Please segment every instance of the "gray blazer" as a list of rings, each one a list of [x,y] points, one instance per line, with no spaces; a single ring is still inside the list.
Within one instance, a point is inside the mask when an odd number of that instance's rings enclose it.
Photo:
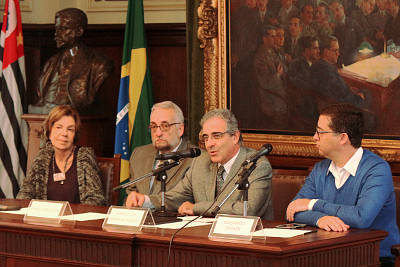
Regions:
[[[152,171],[157,151],[152,144],[149,144],[135,148],[130,158],[130,180],[133,180],[146,174]],[[171,189],[182,179],[189,168],[192,161],[192,158],[184,158],[179,165],[174,167],[166,172],[167,176],[166,189],[167,191]],[[127,193],[134,191],[147,195],[150,194],[150,177],[149,177],[127,188]],[[152,186],[152,194],[158,194],[161,190],[161,182],[154,178],[154,182]],[[177,151],[183,151],[195,147],[183,139]]]
[[[198,215],[204,212],[211,205],[215,198],[217,163],[212,163],[207,152],[203,151],[201,155],[194,159],[190,168],[183,179],[171,190],[166,193],[166,209],[176,211],[183,202],[188,201],[194,203],[194,213]],[[263,219],[273,219],[273,210],[271,194],[272,169],[267,159],[263,157],[257,161],[257,166],[249,177],[250,185],[248,195],[248,215],[255,216],[259,216]],[[224,185],[228,184],[227,188],[222,193],[206,215],[210,215],[210,213],[229,193],[233,188],[240,172],[242,162],[255,153],[255,150],[248,148],[242,146],[238,155],[228,175],[225,179]],[[241,191],[236,190],[221,208],[219,213],[230,214],[243,215],[243,204]],[[158,210],[161,205],[161,194],[154,194],[149,196],[152,203]]]

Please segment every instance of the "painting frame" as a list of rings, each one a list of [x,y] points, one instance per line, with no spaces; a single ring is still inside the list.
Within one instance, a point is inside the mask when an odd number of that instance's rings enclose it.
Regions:
[[[204,100],[205,112],[217,108],[227,108],[230,95],[228,91],[228,84],[230,72],[228,62],[229,51],[227,51],[228,37],[228,24],[227,22],[229,9],[228,0],[201,0],[197,11],[199,17],[197,34],[200,42],[200,46],[203,50],[204,60]],[[297,135],[289,132],[281,131],[283,134],[244,132],[242,134],[244,142],[247,146],[257,149],[264,143],[268,143],[272,144],[274,148],[271,154],[276,156],[303,157],[320,158],[318,151],[315,146],[315,143],[310,135]],[[376,153],[389,162],[400,162],[400,135],[388,138],[383,137],[373,138],[364,138],[362,144],[363,147]]]
[[[185,10],[186,4],[185,6],[185,1],[181,0],[143,0],[144,11],[163,11],[174,10],[172,11],[181,10]],[[128,0],[113,0],[109,1],[105,0],[88,0],[88,11],[126,11],[128,6]]]

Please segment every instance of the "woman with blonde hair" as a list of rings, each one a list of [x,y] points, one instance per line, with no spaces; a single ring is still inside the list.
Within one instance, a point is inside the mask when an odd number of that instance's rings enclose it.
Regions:
[[[92,148],[76,146],[79,136],[81,121],[78,112],[70,106],[66,105],[61,105],[52,109],[44,122],[44,135],[46,142],[37,155],[29,171],[17,196],[18,199],[42,199],[64,201],[68,201],[71,203],[80,203],[96,205],[104,205],[104,196],[100,173],[97,163],[95,154]]]

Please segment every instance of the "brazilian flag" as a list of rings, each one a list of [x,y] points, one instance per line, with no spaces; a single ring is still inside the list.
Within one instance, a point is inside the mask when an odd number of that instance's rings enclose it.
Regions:
[[[129,174],[129,160],[131,153],[135,147],[151,143],[151,137],[148,128],[151,109],[153,104],[152,85],[146,49],[146,42],[144,26],[144,17],[143,0],[129,0],[125,31],[123,57],[122,62],[117,114],[116,123],[115,146],[115,154],[121,154],[121,162],[120,183],[128,182]],[[120,203],[126,196],[124,189],[120,196]]]

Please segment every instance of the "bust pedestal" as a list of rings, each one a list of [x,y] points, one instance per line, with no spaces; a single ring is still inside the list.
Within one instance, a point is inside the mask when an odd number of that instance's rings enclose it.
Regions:
[[[81,116],[82,123],[78,145],[92,147],[95,151],[97,156],[104,156],[107,146],[105,138],[108,132],[106,128],[107,123],[110,119],[106,117],[100,116]],[[47,116],[46,114],[24,114],[20,117],[27,122],[28,126],[28,147],[27,152],[28,156],[27,165],[27,169],[28,171],[35,158],[40,148],[41,140],[41,135],[43,130],[42,125]],[[114,144],[114,140],[106,140],[110,141]]]

